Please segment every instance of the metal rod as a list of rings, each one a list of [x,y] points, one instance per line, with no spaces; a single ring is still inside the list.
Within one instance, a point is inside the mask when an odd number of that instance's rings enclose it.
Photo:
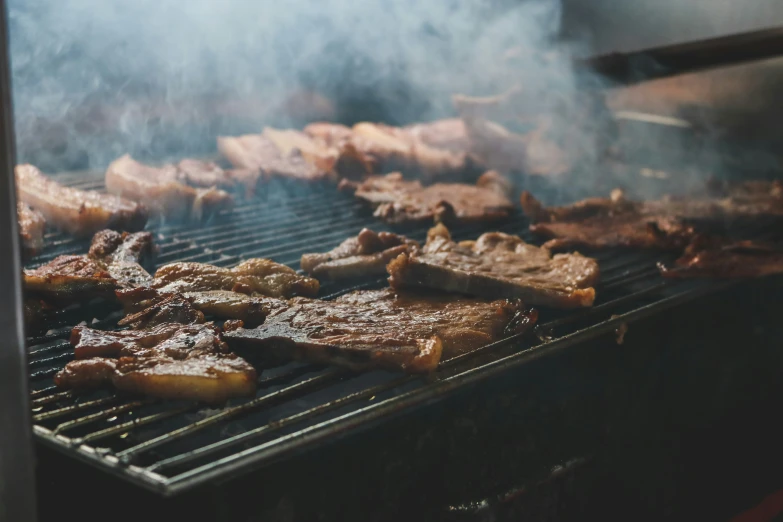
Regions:
[[[612,53],[593,57],[577,62],[577,65],[587,68],[617,83],[628,85],[645,81],[714,68],[762,60],[783,55],[783,28],[772,28],[697,41],[623,53]]]
[[[16,159],[7,16],[6,0],[0,0],[0,243],[5,248],[0,258],[0,365],[0,482],[0,522],[35,521],[37,517],[33,449],[30,416],[30,399],[27,377],[25,342],[22,311],[21,260],[20,240],[18,227],[14,170]]]

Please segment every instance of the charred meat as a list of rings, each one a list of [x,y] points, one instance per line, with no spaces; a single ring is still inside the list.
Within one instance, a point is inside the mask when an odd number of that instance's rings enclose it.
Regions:
[[[578,247],[599,248],[618,247],[649,248],[665,250],[679,250],[688,244],[696,234],[694,228],[674,213],[675,208],[662,204],[651,205],[626,200],[620,191],[614,191],[611,198],[594,198],[581,201],[567,207],[545,207],[526,191],[521,195],[521,203],[524,210],[533,223],[530,227],[532,233],[550,239],[543,246],[555,250]]]
[[[63,255],[38,268],[24,271],[24,287],[27,292],[36,296],[55,299],[61,302],[74,302],[95,297],[112,298],[116,287],[116,282],[106,269],[105,265],[86,256],[78,255]]]
[[[579,246],[598,248],[619,246],[679,250],[689,245],[698,232],[723,233],[749,226],[781,221],[783,217],[783,198],[778,184],[765,182],[748,182],[740,184],[729,184],[713,189],[713,197],[667,197],[652,201],[629,201],[620,190],[614,190],[610,198],[591,198],[563,207],[545,207],[527,192],[522,194],[521,203],[524,210],[534,223],[530,230],[536,234],[551,239],[544,246],[555,249]]]
[[[252,396],[256,390],[256,370],[242,359],[228,352],[218,330],[212,324],[189,324],[162,323],[148,330],[130,330],[119,332],[109,332],[80,327],[74,328],[71,338],[77,360],[69,363],[55,378],[55,384],[62,388],[88,388],[111,385],[120,390],[162,398],[195,400],[213,404],[220,404],[233,397]]]
[[[393,288],[426,287],[462,294],[489,297],[519,298],[528,304],[567,309],[592,306],[595,295],[594,287],[599,277],[599,268],[595,260],[576,253],[552,255],[548,249],[527,244],[519,237],[497,232],[483,234],[475,241],[453,242],[446,227],[440,224],[429,231],[427,242],[420,252],[402,255],[388,264],[389,280]]]
[[[183,296],[178,294],[165,294],[152,296],[141,311],[127,315],[118,322],[118,326],[128,326],[134,329],[148,329],[158,325],[168,323],[191,324],[199,324],[205,321],[204,313],[196,308],[191,302]],[[135,289],[129,292],[137,292],[151,289]],[[129,295],[128,291],[123,295]]]
[[[720,279],[760,277],[770,275],[783,273],[783,250],[780,246],[751,241],[739,241],[733,242],[725,240],[705,239],[700,237],[695,240],[675,263],[674,267],[669,267],[659,264],[662,275],[668,278],[699,278],[703,277]]]
[[[147,220],[147,212],[142,205],[121,197],[65,187],[43,174],[33,165],[18,165],[15,170],[17,186],[20,200],[42,214],[47,223],[75,235],[84,237],[106,228],[134,231],[143,229]]]
[[[69,255],[59,256],[48,263],[35,269],[25,270],[23,276],[25,290],[32,295],[62,302],[74,302],[95,297],[113,298],[116,289],[133,287],[150,283],[151,278],[141,265],[145,258],[152,253],[152,236],[150,232],[120,233],[106,229],[95,235],[88,255]]]
[[[355,183],[345,180],[339,185],[342,190],[353,190],[356,197],[365,201],[375,208],[374,215],[391,224],[420,223],[430,221],[449,223],[491,222],[507,218],[514,207],[507,196],[509,186],[508,182],[498,174],[492,171],[488,171],[480,177],[476,185],[470,185],[458,183],[439,183],[426,187],[417,181],[407,181],[398,173],[371,177],[360,183]]]
[[[128,155],[124,155],[110,164],[105,175],[105,181],[108,192],[143,203],[153,214],[175,220],[194,219],[201,219],[233,206],[233,201],[230,195],[224,191],[216,188],[193,188],[182,182],[180,170],[175,165],[165,165],[161,167],[152,167],[139,163]]]
[[[26,255],[34,255],[42,249],[43,245],[43,237],[46,224],[45,218],[40,212],[33,210],[26,204],[22,202],[17,202],[17,214],[23,250]]]
[[[269,297],[316,296],[320,287],[317,280],[297,274],[293,269],[267,259],[247,259],[233,268],[225,268],[199,263],[175,263],[163,266],[156,272],[152,287],[162,293],[182,293],[221,290]]]
[[[377,233],[365,228],[355,237],[348,238],[331,251],[325,253],[311,254],[304,254],[301,259],[301,266],[304,271],[320,279],[342,280],[373,276],[381,276],[386,273],[386,264],[392,259],[396,258],[399,254],[416,250],[420,246],[417,242],[397,234],[386,232]]]
[[[525,311],[519,301],[487,301],[438,295],[397,294],[390,289],[376,291],[359,291],[331,301],[297,298],[291,301],[291,307],[281,309],[270,315],[264,324],[254,329],[241,328],[225,333],[225,338],[231,348],[246,357],[273,361],[298,359],[359,369],[383,368],[414,373],[424,373],[434,370],[442,358],[449,358],[475,349],[511,334],[523,332],[536,322],[536,312]]]

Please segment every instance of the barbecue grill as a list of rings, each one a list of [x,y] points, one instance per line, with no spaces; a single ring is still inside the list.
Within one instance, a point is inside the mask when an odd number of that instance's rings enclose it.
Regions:
[[[45,332],[22,339],[18,241],[14,222],[13,147],[7,53],[1,52],[0,73],[4,174],[0,233],[11,254],[0,259],[4,341],[0,355],[2,382],[0,492],[7,520],[34,519],[30,425],[44,474],[81,470],[85,479],[78,485],[55,479],[62,504],[40,508],[90,511],[78,492],[128,506],[114,518],[136,517],[150,510],[176,509],[177,515],[252,520],[310,520],[338,515],[344,519],[389,519],[411,512],[425,519],[475,520],[505,509],[508,516],[579,513],[591,492],[575,486],[600,477],[605,442],[627,428],[617,419],[654,415],[662,391],[671,399],[681,392],[683,405],[672,410],[670,425],[693,423],[692,406],[700,403],[705,417],[717,415],[718,407],[687,399],[688,372],[709,390],[718,390],[716,377],[696,361],[708,355],[721,362],[708,369],[729,368],[744,357],[735,350],[693,346],[692,361],[683,361],[667,344],[678,335],[684,341],[690,320],[702,334],[711,316],[726,319],[727,311],[689,311],[689,318],[682,319],[683,304],[754,297],[745,310],[732,310],[729,317],[763,317],[764,299],[780,297],[778,279],[748,284],[699,280],[662,280],[656,263],[674,261],[670,254],[618,250],[595,252],[602,274],[594,307],[574,312],[545,311],[533,334],[517,335],[442,362],[433,376],[407,376],[380,371],[361,373],[297,363],[261,371],[257,396],[212,409],[194,403],[146,399],[107,391],[77,393],[54,388],[52,377],[74,356],[68,337],[73,326],[83,321],[94,328],[114,328],[121,312],[101,302],[83,303],[52,316]],[[151,222],[159,252],[156,262],[195,261],[229,267],[249,257],[267,257],[297,269],[302,253],[331,248],[363,227],[386,230],[357,200],[326,185],[304,187],[280,181],[259,198],[250,199],[200,225]],[[779,376],[779,355],[757,350],[758,366],[723,381],[715,397],[728,398],[753,375],[766,384]],[[33,268],[59,255],[84,253],[89,243],[49,230],[44,251],[25,264]],[[668,48],[656,57],[669,60],[671,74],[695,67],[703,47]],[[765,33],[756,40],[741,37],[737,60],[767,57],[779,31]],[[61,173],[58,182],[83,189],[104,191],[102,172]],[[366,280],[350,285],[323,283],[320,296],[330,300],[351,290],[385,287],[385,280]],[[596,58],[592,66],[623,81],[633,81],[622,57]],[[516,214],[495,228],[533,241],[524,216]],[[474,238],[488,228],[471,225],[453,229],[455,240]],[[557,196],[554,188],[532,178],[521,181],[528,188]],[[411,238],[424,240],[427,226],[405,230]],[[671,369],[669,388],[660,384],[662,368]],[[759,387],[758,397],[778,389]],[[764,335],[774,338],[778,330],[770,326]],[[656,331],[666,324],[677,333]],[[643,404],[644,412],[629,411]],[[636,390],[638,397],[621,396]]]

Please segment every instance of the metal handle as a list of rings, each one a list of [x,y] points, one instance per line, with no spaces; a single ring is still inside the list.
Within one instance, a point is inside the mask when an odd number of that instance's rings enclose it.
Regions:
[[[630,84],[713,68],[761,60],[783,55],[783,28],[772,28],[697,41],[647,49],[625,53],[611,53],[582,60],[577,64],[588,68],[620,84]]]
[[[15,148],[6,1],[0,0],[0,241],[3,251],[0,255],[0,522],[34,522],[36,518],[36,504],[33,450],[24,330],[23,325],[20,251],[14,176]]]

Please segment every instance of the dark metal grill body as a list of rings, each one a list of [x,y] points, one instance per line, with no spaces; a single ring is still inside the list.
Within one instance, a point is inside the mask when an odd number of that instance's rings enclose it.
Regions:
[[[442,363],[440,369],[430,377],[416,377],[378,371],[359,375],[342,370],[294,364],[262,371],[256,399],[233,401],[221,409],[207,409],[197,404],[159,401],[104,392],[76,394],[54,388],[51,377],[71,359],[73,350],[67,339],[71,326],[82,320],[96,328],[113,328],[121,314],[101,303],[63,312],[47,333],[28,339],[34,431],[38,441],[167,497],[241,475],[368,428],[397,415],[408,414],[479,385],[501,380],[513,369],[614,331],[624,325],[729,285],[703,281],[663,281],[656,268],[657,261],[672,261],[666,254],[615,250],[595,253],[603,272],[594,307],[573,313],[542,309],[536,335],[524,338],[513,337]],[[267,257],[297,268],[301,253],[329,249],[366,226],[385,230],[357,200],[328,186],[308,188],[289,186],[272,187],[266,197],[240,202],[234,210],[202,226],[152,224],[160,250],[157,265],[177,261],[199,261],[227,267],[249,257]],[[46,236],[47,250],[28,265],[40,264],[62,253],[84,253],[88,245],[53,232]],[[94,175],[60,176],[62,182],[83,188],[102,189],[102,180]],[[357,288],[377,288],[387,283],[383,280],[366,282],[349,288],[324,283],[320,294],[326,298]],[[519,215],[497,226],[483,227],[526,236],[527,222]],[[473,226],[454,229],[455,240],[474,238],[484,230]],[[406,234],[423,241],[427,226],[406,230]]]

